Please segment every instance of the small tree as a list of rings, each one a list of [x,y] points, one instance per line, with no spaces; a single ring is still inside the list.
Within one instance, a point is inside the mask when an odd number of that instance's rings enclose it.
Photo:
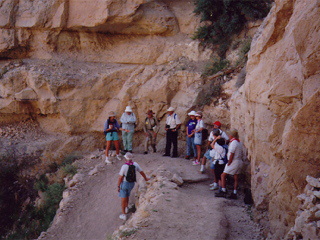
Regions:
[[[221,46],[223,48],[220,54],[222,58],[226,51],[226,44],[229,44],[233,35],[239,33],[243,28],[245,24],[248,20],[256,20],[265,17],[269,12],[272,0],[195,0],[195,13],[201,16],[201,22],[207,22],[204,26],[198,28],[194,36],[195,39],[199,39],[206,43],[216,44]]]

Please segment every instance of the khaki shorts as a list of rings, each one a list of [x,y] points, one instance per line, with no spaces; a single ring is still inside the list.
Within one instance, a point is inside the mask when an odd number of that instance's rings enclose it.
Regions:
[[[231,175],[240,174],[242,170],[243,163],[242,160],[233,160],[230,166],[226,165],[224,171],[222,172],[224,172]]]

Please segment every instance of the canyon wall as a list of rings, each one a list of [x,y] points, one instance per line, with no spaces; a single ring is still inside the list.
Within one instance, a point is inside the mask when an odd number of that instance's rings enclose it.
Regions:
[[[239,129],[241,138],[247,149],[250,162],[252,190],[257,211],[256,218],[270,229],[271,235],[276,238],[282,238],[293,224],[299,202],[296,196],[304,189],[306,176],[319,177],[319,145],[317,138],[320,134],[319,65],[319,2],[315,0],[278,0],[258,30],[253,40],[247,66],[245,83],[238,90],[236,72],[222,77],[226,83],[220,96],[213,97],[212,85],[216,78],[202,78],[201,74],[206,63],[214,53],[191,38],[200,21],[193,13],[193,1],[183,0],[152,1],[148,0],[106,0],[97,2],[70,0],[47,0],[21,1],[3,0],[0,6],[0,117],[1,153],[8,148],[15,148],[20,153],[39,157],[41,163],[51,160],[57,161],[73,151],[91,151],[104,145],[102,129],[109,111],[117,111],[118,118],[128,104],[132,107],[138,118],[136,141],[141,136],[142,123],[149,108],[155,111],[163,126],[167,106],[174,106],[184,122],[188,111],[201,109],[204,113],[204,121],[208,124],[220,119],[224,128],[234,127]],[[20,121],[40,128],[35,136],[30,137],[36,131],[25,131],[17,129],[15,124]],[[164,132],[160,131],[158,140],[160,148],[164,145]],[[238,48],[227,56],[235,62]],[[242,33],[242,37],[255,31],[255,27],[248,33]],[[184,145],[180,144],[182,154]],[[43,171],[42,167],[36,170]]]
[[[257,33],[252,43],[247,66],[247,73],[245,83],[233,96],[230,104],[231,108],[231,125],[239,129],[244,143],[248,149],[248,157],[251,162],[252,189],[256,208],[259,212],[258,218],[262,221],[269,221],[272,236],[276,237],[283,236],[288,229],[293,224],[300,201],[296,196],[301,193],[306,184],[306,175],[320,177],[320,145],[318,139],[320,132],[320,19],[319,1],[292,1],[286,0],[277,2]]]

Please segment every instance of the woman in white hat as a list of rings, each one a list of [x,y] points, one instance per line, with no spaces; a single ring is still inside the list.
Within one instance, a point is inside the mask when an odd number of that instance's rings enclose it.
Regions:
[[[109,114],[108,119],[105,123],[104,126],[104,132],[106,135],[106,148],[105,153],[106,157],[105,161],[107,164],[111,164],[112,163],[109,159],[109,152],[111,145],[112,141],[114,143],[116,150],[116,156],[118,160],[121,160],[120,153],[120,147],[119,142],[118,131],[120,130],[120,126],[119,124],[115,118],[116,116],[115,112],[111,111]]]
[[[127,106],[124,113],[122,115],[120,119],[120,120],[122,124],[122,138],[125,152],[131,152],[132,154],[132,143],[133,135],[135,127],[136,121],[136,117],[132,111],[132,108],[129,106]]]
[[[191,155],[192,156],[195,158],[197,157],[196,146],[195,148],[194,139],[194,131],[197,124],[197,121],[195,116],[196,114],[195,110],[188,113],[188,114],[190,118],[187,123],[186,126],[186,136],[187,144],[186,155],[185,159],[190,159]]]

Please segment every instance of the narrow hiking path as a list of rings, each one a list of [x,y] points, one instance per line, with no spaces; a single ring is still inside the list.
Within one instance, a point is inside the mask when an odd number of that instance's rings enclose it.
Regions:
[[[159,187],[158,200],[154,204],[150,199],[150,210],[146,217],[145,224],[131,235],[127,239],[228,239],[261,239],[259,227],[251,221],[242,199],[232,200],[214,197],[214,192],[209,190],[209,175],[199,173],[198,167],[192,166],[190,161],[163,157],[159,154],[135,154],[135,159],[149,176],[159,167],[166,170],[176,173],[189,182],[185,182],[181,187],[168,189]],[[105,240],[111,237],[112,233],[125,223],[119,219],[120,209],[120,201],[117,191],[117,181],[120,168],[124,161],[115,160],[113,165],[105,165],[102,157],[95,159],[86,158],[76,162],[84,176],[83,180],[71,194],[70,201],[66,204],[53,225],[38,239],[61,239]],[[95,166],[98,173],[92,176],[88,174]],[[134,195],[129,200],[134,202]]]

